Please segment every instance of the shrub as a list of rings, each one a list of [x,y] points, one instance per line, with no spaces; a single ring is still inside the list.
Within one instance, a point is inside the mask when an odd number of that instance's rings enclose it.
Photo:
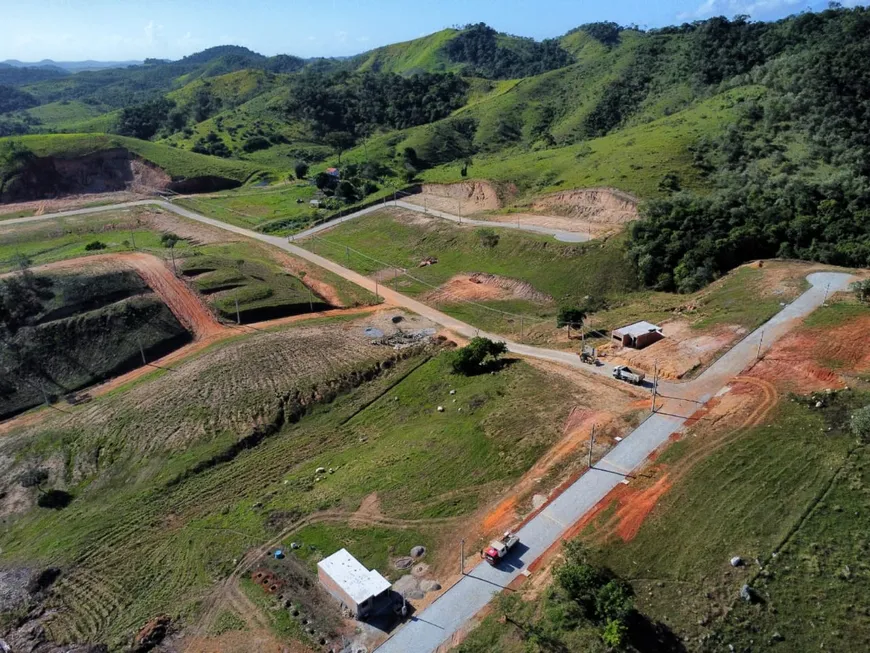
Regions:
[[[455,373],[471,376],[482,372],[496,363],[501,355],[507,352],[507,345],[503,342],[495,342],[485,337],[474,337],[468,345],[456,351],[453,355],[452,366]]]
[[[106,249],[108,245],[106,245],[100,241],[93,241],[85,245],[85,251],[96,251]]]
[[[166,232],[161,235],[161,244],[166,248],[173,248],[181,238],[177,235],[170,232]]]
[[[479,228],[476,232],[482,246],[490,249],[495,247],[499,244],[500,237],[493,229],[487,228]]]
[[[870,278],[852,283],[850,288],[856,295],[860,301],[867,302],[870,298]]]
[[[870,441],[870,405],[853,412],[851,418],[851,428],[852,432],[859,441],[864,442]]]
[[[302,180],[307,176],[309,171],[309,167],[307,163],[300,161],[295,164],[294,169],[295,174],[297,179]]]

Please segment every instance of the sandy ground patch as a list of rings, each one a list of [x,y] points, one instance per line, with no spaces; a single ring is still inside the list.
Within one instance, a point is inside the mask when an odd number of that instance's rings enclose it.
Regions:
[[[261,653],[307,653],[312,650],[298,642],[292,642],[286,643],[279,640],[267,629],[257,629],[259,630],[234,631],[211,637],[192,637],[182,643],[180,650],[186,653],[250,653],[254,651]]]
[[[440,286],[423,297],[423,301],[427,302],[476,301],[522,299],[541,304],[553,303],[553,299],[544,293],[538,291],[528,283],[519,280],[483,273],[456,275]]]
[[[610,361],[642,369],[651,374],[656,366],[662,379],[682,379],[690,371],[702,369],[713,360],[724,350],[746,334],[746,329],[733,325],[723,325],[705,333],[692,330],[688,320],[674,320],[662,324],[665,338],[641,350],[636,350],[609,344],[602,347],[601,352],[606,353]]]
[[[499,189],[492,183],[485,181],[468,181],[452,184],[424,184],[421,193],[403,198],[405,201],[448,213],[465,216],[484,211],[498,210],[502,205]],[[511,193],[515,190],[507,187],[503,192]]]

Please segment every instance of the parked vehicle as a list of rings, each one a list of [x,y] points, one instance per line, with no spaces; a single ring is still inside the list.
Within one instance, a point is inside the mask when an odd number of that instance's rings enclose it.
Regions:
[[[492,541],[484,554],[484,559],[491,565],[496,566],[519,541],[519,536],[507,531],[501,539]]]
[[[635,385],[639,385],[645,380],[645,374],[640,371],[634,371],[626,366],[621,365],[614,368],[613,373],[613,377],[618,380],[622,380]]]

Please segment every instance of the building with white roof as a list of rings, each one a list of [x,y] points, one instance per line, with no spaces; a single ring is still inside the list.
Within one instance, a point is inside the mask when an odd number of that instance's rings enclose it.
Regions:
[[[327,591],[352,611],[358,619],[367,616],[379,599],[385,596],[392,585],[377,571],[367,569],[344,548],[318,563],[318,578]]]
[[[645,321],[641,321],[636,323],[617,329],[612,332],[612,338],[624,347],[629,347],[637,349],[641,349],[664,338],[661,327]]]

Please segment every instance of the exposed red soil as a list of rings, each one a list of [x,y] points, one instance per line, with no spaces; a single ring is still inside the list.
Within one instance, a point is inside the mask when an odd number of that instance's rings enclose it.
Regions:
[[[829,388],[841,388],[847,385],[843,373],[860,372],[870,369],[870,350],[866,345],[865,339],[870,330],[870,316],[854,318],[839,326],[829,328],[801,329],[789,334],[776,343],[768,353],[752,369],[750,376],[769,380],[782,389],[803,394]]]

